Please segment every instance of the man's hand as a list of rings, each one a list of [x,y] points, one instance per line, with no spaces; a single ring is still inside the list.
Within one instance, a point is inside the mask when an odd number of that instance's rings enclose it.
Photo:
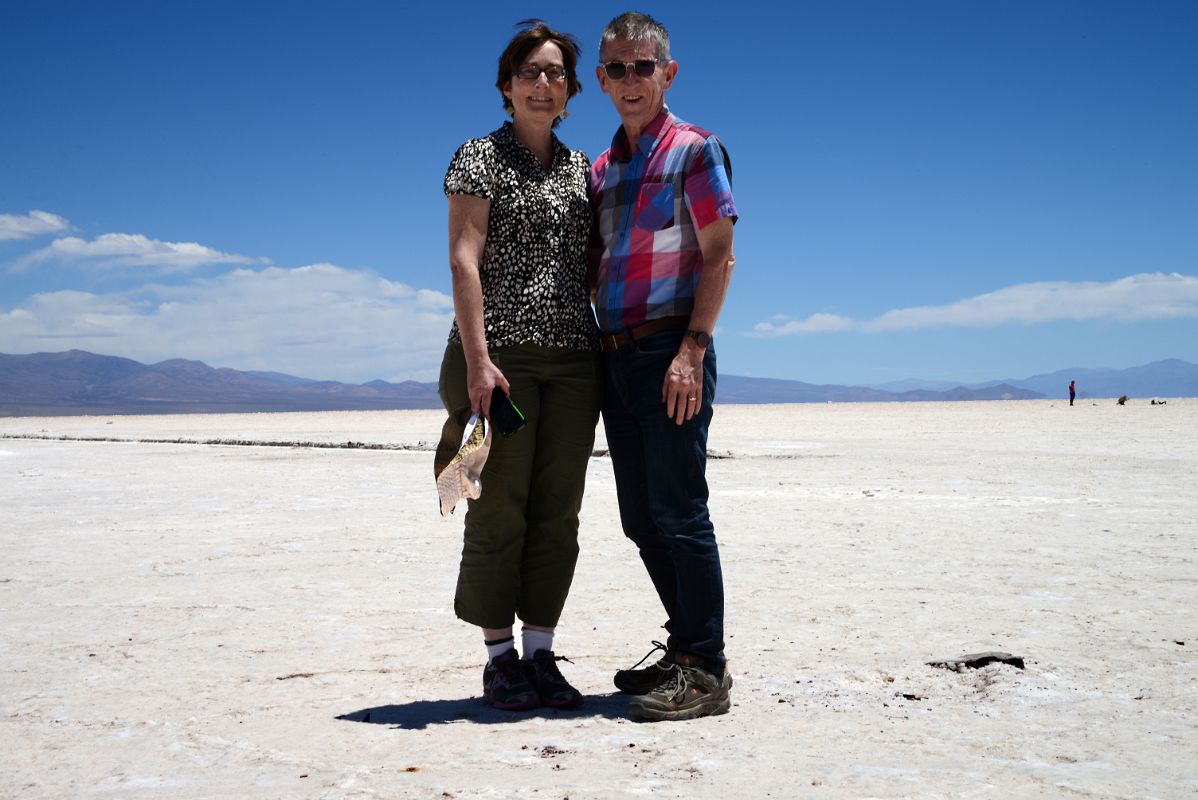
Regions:
[[[680,425],[694,417],[701,407],[703,396],[703,358],[706,350],[700,347],[689,337],[685,337],[679,351],[670,363],[663,381],[662,398],[666,408],[666,415]]]
[[[722,218],[697,231],[700,248],[704,259],[704,265],[696,288],[694,306],[690,316],[688,328],[701,331],[714,332],[717,317],[726,294],[735,260],[732,251],[733,224],[731,218]],[[686,335],[663,380],[662,399],[666,406],[666,414],[679,425],[695,416],[701,407],[703,396],[703,359],[706,351],[690,336]]]

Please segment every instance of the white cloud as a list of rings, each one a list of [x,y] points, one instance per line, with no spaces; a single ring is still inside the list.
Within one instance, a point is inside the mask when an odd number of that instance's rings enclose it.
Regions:
[[[26,215],[0,214],[0,240],[10,240],[23,239],[70,230],[70,226],[67,220],[60,216],[48,212],[37,210],[32,210]]]
[[[14,266],[18,271],[46,261],[87,262],[102,266],[131,266],[166,273],[185,272],[204,265],[268,263],[267,260],[226,253],[192,242],[164,242],[139,234],[107,233],[89,241],[76,237],[59,238],[47,246],[18,260]]]
[[[888,311],[870,320],[858,321],[836,315],[818,314],[803,320],[781,317],[758,323],[750,334],[763,337],[835,331],[889,332],[939,327],[996,327],[1012,324],[1028,325],[1048,322],[1110,319],[1124,322],[1198,316],[1198,277],[1172,273],[1143,273],[1110,282],[1040,282],[1017,285],[939,306],[909,307]]]
[[[1090,282],[1046,282],[1017,285],[942,306],[909,308],[890,311],[864,324],[863,329],[869,331],[889,331],[942,326],[991,327],[1008,324],[1031,324],[1056,321],[1081,321],[1107,318],[1126,321],[1198,316],[1198,277],[1170,274],[1154,273],[1135,275],[1108,283]]]
[[[148,363],[179,357],[202,360],[213,366],[279,371],[312,378],[359,382],[375,378],[435,380],[452,316],[452,298],[440,292],[409,287],[365,271],[344,269],[328,263],[295,268],[237,269],[221,275],[180,285],[148,284],[128,292],[105,294],[65,291],[35,295],[14,310],[0,314],[0,352],[58,351],[74,348],[127,357]]]
[[[819,313],[802,320],[780,316],[776,316],[769,321],[758,323],[754,329],[755,333],[764,336],[781,336],[805,333],[820,333],[846,331],[854,329],[855,323],[851,318],[833,314]]]

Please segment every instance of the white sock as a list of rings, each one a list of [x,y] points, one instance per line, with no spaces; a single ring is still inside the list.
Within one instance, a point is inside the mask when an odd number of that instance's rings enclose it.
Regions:
[[[524,653],[523,660],[531,660],[535,655],[538,650],[551,651],[555,633],[524,628],[522,630],[522,648]]]
[[[488,655],[488,661],[492,660],[496,657],[505,653],[509,650],[514,649],[514,637],[508,637],[493,642],[485,642]]]

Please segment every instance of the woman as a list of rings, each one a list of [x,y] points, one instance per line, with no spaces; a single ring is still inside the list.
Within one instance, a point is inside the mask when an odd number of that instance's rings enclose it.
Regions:
[[[587,198],[588,158],[564,147],[552,130],[567,115],[566,102],[582,89],[575,72],[580,50],[574,37],[551,30],[544,22],[529,20],[500,56],[497,85],[512,120],[483,138],[469,140],[455,153],[443,185],[449,200],[449,234],[455,317],[441,368],[440,394],[447,411],[467,406],[490,419],[496,386],[522,411],[527,425],[509,437],[495,436],[481,477],[482,495],[468,506],[455,606],[458,617],[481,628],[489,657],[483,675],[485,701],[498,708],[577,707],[583,699],[559,672],[552,642],[577,561],[578,513],[601,400],[601,367],[596,349],[597,333],[586,284],[586,247],[592,223]],[[513,623],[521,619],[523,660],[514,646]]]

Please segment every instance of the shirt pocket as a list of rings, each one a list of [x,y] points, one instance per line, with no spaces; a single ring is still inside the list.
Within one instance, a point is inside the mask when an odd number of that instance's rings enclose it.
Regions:
[[[642,230],[659,231],[673,226],[675,221],[674,183],[656,182],[644,182],[640,187],[634,215],[634,226]]]

